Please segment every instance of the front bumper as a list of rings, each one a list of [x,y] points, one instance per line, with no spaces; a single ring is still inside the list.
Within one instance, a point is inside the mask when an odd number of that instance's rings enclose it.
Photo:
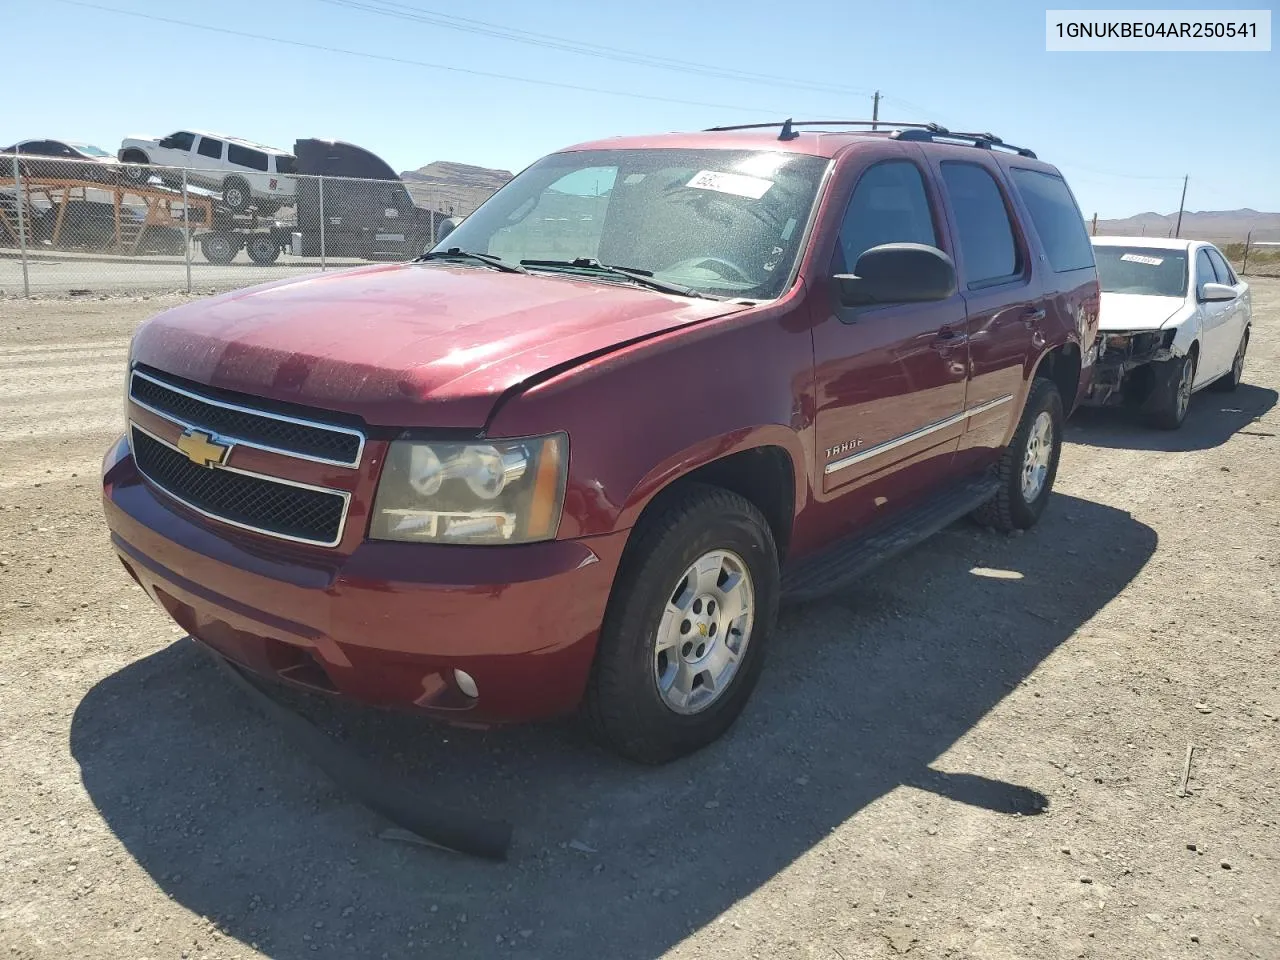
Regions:
[[[1176,356],[1173,341],[1177,331],[1171,328],[1165,329],[1134,331],[1101,331],[1095,344],[1096,356],[1093,366],[1093,378],[1081,403],[1087,406],[1106,406],[1127,402],[1142,402],[1156,386],[1156,379],[1151,372],[1151,365],[1162,363]]]
[[[469,722],[506,722],[536,719],[570,711],[582,700],[604,612],[627,532],[586,539],[503,547],[468,547],[365,541],[348,554],[295,546],[238,531],[199,517],[152,489],[139,475],[123,437],[109,451],[103,464],[104,506],[113,546],[128,571],[185,632],[256,674],[377,705],[413,708]],[[454,670],[463,670],[474,679],[479,696],[467,696],[455,680]]]

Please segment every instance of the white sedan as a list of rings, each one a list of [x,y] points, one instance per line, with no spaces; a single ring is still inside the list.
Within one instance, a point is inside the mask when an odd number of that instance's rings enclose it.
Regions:
[[[1095,406],[1126,403],[1140,407],[1154,426],[1174,430],[1183,423],[1193,393],[1212,384],[1216,389],[1234,390],[1241,382],[1251,323],[1251,292],[1214,245],[1203,241],[1138,237],[1093,237],[1093,245],[1101,287],[1100,330],[1092,384],[1085,402]]]

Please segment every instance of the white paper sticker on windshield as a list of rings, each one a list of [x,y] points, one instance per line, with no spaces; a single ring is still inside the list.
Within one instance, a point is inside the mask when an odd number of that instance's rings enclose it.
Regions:
[[[1129,253],[1121,255],[1120,260],[1148,265],[1157,266],[1163,263],[1163,258]]]
[[[716,191],[758,200],[774,185],[774,181],[745,175],[716,172],[704,170],[695,175],[688,183],[687,187]]]

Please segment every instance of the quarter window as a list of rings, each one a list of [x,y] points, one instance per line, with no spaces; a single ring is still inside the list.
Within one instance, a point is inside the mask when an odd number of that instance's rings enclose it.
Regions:
[[[202,137],[197,151],[199,155],[213,159],[221,159],[223,151],[223,141],[208,137]]]
[[[1035,230],[1043,245],[1051,266],[1055,272],[1065,272],[1095,266],[1092,248],[1082,217],[1067,185],[1061,177],[1035,170],[1014,167],[1011,171],[1013,181],[1030,214]]]
[[[921,173],[916,165],[908,161],[886,161],[872,166],[861,175],[850,199],[841,228],[834,273],[846,273],[853,270],[861,254],[872,247],[887,243],[908,242],[937,246],[937,239],[930,205]]]
[[[959,246],[968,287],[972,288],[989,285],[1012,278],[1020,272],[1019,256],[1007,208],[1000,189],[989,172],[982,165],[956,161],[941,163],[942,176],[955,217]]]

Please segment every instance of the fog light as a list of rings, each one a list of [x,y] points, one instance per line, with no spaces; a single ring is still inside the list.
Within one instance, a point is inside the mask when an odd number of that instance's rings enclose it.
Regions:
[[[475,680],[467,673],[459,669],[454,669],[454,678],[457,685],[462,692],[469,697],[473,698],[478,698],[478,689]]]

